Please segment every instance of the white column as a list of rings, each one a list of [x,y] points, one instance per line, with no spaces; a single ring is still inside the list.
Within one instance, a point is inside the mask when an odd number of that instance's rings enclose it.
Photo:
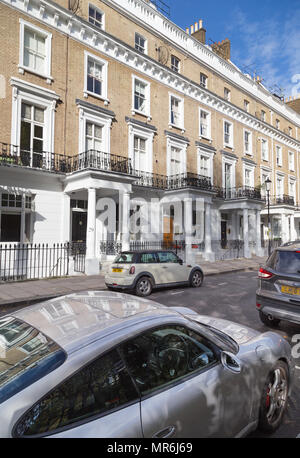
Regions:
[[[184,201],[184,229],[185,233],[186,249],[186,262],[191,262],[193,261],[192,256],[192,201],[193,203],[192,198],[185,198]]]
[[[206,203],[205,206],[205,252],[210,254],[211,252],[211,205],[210,203]]]
[[[86,254],[86,268],[85,273],[88,275],[95,275],[99,273],[99,261],[96,257],[96,248],[95,244],[96,238],[96,188],[88,188],[88,203],[87,226],[87,230],[86,243],[87,247]]]
[[[248,210],[249,209],[245,208],[243,210],[243,230],[244,248],[244,256],[245,258],[249,258],[250,257],[249,248],[249,233],[248,214]]]
[[[294,214],[292,214],[290,215],[291,229],[291,240],[293,241],[297,240],[297,234],[295,226],[295,219]]]
[[[122,243],[122,250],[128,250],[130,246],[130,233],[129,235],[130,225],[129,221],[130,215],[130,193],[126,191],[122,193],[120,190],[119,197],[119,203],[122,207],[122,222],[121,226],[122,238],[121,237]]]
[[[21,219],[20,236],[20,243],[23,244],[25,243],[25,202],[26,198],[25,194],[22,194],[22,204]]]
[[[256,210],[256,254],[257,256],[261,256],[262,255],[261,248],[261,219],[260,210]]]
[[[95,258],[95,243],[96,221],[96,188],[88,188],[88,204],[87,227],[87,235],[86,239],[87,243],[87,249],[86,253],[88,258]]]
[[[71,220],[70,195],[68,194],[63,194],[62,213],[63,211],[62,224],[62,241],[65,242],[70,241],[71,233]]]
[[[282,243],[284,243],[288,242],[290,237],[289,234],[288,215],[287,215],[283,213],[281,216],[281,235]]]

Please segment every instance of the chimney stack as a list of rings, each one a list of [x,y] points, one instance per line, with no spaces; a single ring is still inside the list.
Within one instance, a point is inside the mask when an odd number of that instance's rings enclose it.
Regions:
[[[192,36],[203,44],[206,44],[206,29],[203,28],[203,20],[199,20],[199,22],[197,22],[193,25],[190,28],[191,34]],[[188,34],[188,30],[187,28],[187,32]]]
[[[229,60],[230,60],[231,50],[231,44],[229,39],[227,37],[226,39],[220,42],[212,44],[212,48],[214,52],[224,59]]]
[[[285,100],[286,105],[291,108],[296,112],[299,114],[300,114],[300,94],[295,95],[297,96],[291,97],[291,96]]]

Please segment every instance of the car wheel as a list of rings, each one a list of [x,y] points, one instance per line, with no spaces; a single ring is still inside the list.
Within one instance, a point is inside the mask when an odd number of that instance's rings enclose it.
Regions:
[[[280,322],[280,320],[278,319],[271,318],[267,315],[260,311],[259,310],[259,315],[262,322],[264,324],[269,327],[271,327],[273,328],[278,326]]]
[[[190,286],[195,288],[197,287],[201,287],[203,282],[203,275],[201,271],[199,270],[197,270],[193,272],[190,280]]]
[[[267,432],[272,432],[276,430],[281,423],[287,403],[289,385],[287,365],[283,361],[278,361],[273,369],[269,374],[263,389],[261,400],[258,428],[262,431]]]
[[[136,295],[141,296],[147,296],[151,294],[153,286],[150,278],[145,276],[146,277],[141,277],[137,282],[135,289]]]

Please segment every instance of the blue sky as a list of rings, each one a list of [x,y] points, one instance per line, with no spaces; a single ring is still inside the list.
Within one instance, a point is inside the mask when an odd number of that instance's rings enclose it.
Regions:
[[[249,1],[225,0],[208,0],[204,1],[190,0],[163,0],[170,5],[171,13],[171,20],[185,30],[201,18],[207,31],[207,40],[218,41],[229,37],[231,44],[231,60],[246,72],[250,74],[256,74],[263,78],[263,84],[269,89],[282,90],[285,97],[300,93],[300,0],[253,0]]]

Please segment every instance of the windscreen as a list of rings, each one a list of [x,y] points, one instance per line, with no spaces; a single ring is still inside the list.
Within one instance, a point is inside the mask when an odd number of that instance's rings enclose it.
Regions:
[[[300,274],[300,252],[294,251],[287,251],[275,250],[267,261],[267,266],[277,271],[284,273]]]
[[[35,328],[24,322],[14,317],[4,317],[0,319],[0,403],[1,403],[52,371],[62,364],[66,358],[66,354],[58,345]]]

